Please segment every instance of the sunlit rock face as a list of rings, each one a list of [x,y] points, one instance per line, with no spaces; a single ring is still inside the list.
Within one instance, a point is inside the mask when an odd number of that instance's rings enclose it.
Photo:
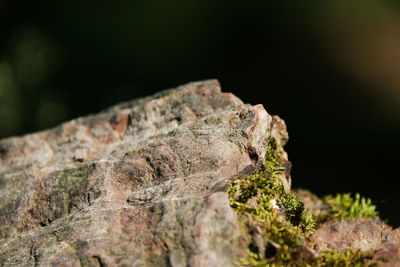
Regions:
[[[67,266],[187,266],[233,266],[238,258],[246,257],[247,240],[243,235],[237,216],[231,208],[226,192],[227,182],[235,177],[243,177],[252,173],[261,166],[267,147],[268,139],[272,136],[283,146],[288,139],[284,122],[276,116],[270,116],[262,105],[252,106],[244,103],[232,94],[222,92],[217,80],[191,83],[144,98],[120,104],[97,114],[72,120],[53,129],[23,136],[0,140],[0,266],[60,265]],[[286,187],[290,188],[289,163],[284,152],[282,162],[286,162],[287,170],[283,177]]]
[[[230,93],[222,93],[217,80],[191,83],[144,98],[117,105],[97,114],[72,120],[52,129],[28,135],[0,140],[0,266],[237,266],[241,259],[249,258],[248,250],[254,242],[266,251],[266,244],[277,244],[264,239],[254,218],[244,226],[243,216],[236,213],[228,196],[229,181],[244,181],[264,168],[268,161],[269,144],[272,139],[279,150],[276,159],[281,170],[276,178],[281,181],[285,192],[291,191],[290,162],[282,148],[288,140],[285,123],[278,116],[270,116],[262,105],[249,106]],[[306,190],[296,190],[307,210],[320,220],[315,233],[307,240],[303,237],[296,251],[303,251],[307,262],[318,262],[318,258],[325,250],[334,250],[345,255],[347,248],[372,253],[369,259],[379,266],[400,266],[400,229],[393,230],[377,218],[364,217],[340,220],[329,217],[330,205]],[[277,215],[287,220],[281,199],[273,199],[271,204]],[[259,199],[259,193],[248,202]],[[262,260],[270,256],[265,253]]]

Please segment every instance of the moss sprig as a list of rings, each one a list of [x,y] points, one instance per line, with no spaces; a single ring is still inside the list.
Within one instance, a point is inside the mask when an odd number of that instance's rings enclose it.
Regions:
[[[375,266],[377,262],[373,260],[374,252],[372,251],[368,251],[364,252],[358,249],[347,248],[344,252],[336,250],[330,249],[328,248],[321,252],[318,258],[314,260],[311,264],[307,264],[306,266],[336,267],[337,266],[352,266],[356,267],[369,266]]]
[[[345,194],[338,194],[334,197],[330,195],[323,198],[324,201],[331,206],[330,216],[336,219],[341,220],[349,219],[352,220],[362,217],[370,217],[374,218],[378,217],[378,213],[376,210],[376,206],[371,203],[371,199],[362,197],[357,192],[354,199],[349,192]]]
[[[243,217],[247,216],[249,220],[257,223],[262,232],[263,237],[273,243],[280,248],[278,252],[269,258],[262,255],[258,248],[250,246],[247,260],[242,260],[242,265],[263,266],[272,262],[288,262],[300,256],[298,250],[302,245],[306,237],[313,233],[315,224],[312,216],[307,213],[303,204],[295,193],[291,192],[286,192],[282,180],[279,176],[286,170],[281,165],[279,158],[280,148],[275,140],[271,139],[268,144],[267,151],[264,164],[260,171],[243,179],[235,179],[231,181],[227,192],[229,196],[231,207]]]

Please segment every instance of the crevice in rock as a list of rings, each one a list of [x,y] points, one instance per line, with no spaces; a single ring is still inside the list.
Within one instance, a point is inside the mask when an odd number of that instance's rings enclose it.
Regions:
[[[36,245],[35,244],[31,246],[30,251],[30,255],[32,259],[33,257],[34,262],[34,266],[36,267],[40,265],[38,265],[39,263],[39,255],[37,255]]]
[[[95,256],[92,257],[98,264],[99,267],[104,267],[106,266],[100,256],[95,255]]]

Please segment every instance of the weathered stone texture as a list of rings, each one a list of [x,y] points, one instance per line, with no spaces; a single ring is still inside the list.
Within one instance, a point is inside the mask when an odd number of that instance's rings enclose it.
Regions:
[[[400,266],[400,228],[394,229],[377,218],[362,218],[354,220],[328,220],[319,225],[316,231],[310,239],[315,245],[315,251],[320,252],[327,248],[345,252],[347,248],[364,251],[371,251],[375,254],[373,258],[376,262],[377,266]],[[329,208],[326,203],[310,192],[306,190],[295,190],[307,209],[317,216],[324,216],[329,212]]]
[[[316,249],[318,252],[327,248],[333,249],[337,249],[344,251],[348,248],[359,249],[362,251],[377,250],[384,240],[386,232],[392,230],[378,219],[366,218],[362,218],[357,220],[333,221],[328,221],[321,226],[312,237],[313,242],[316,244]]]
[[[262,163],[266,150],[268,137],[272,134],[282,145],[288,140],[284,122],[277,117],[271,117],[261,105],[253,106],[247,105],[230,93],[222,93],[218,82],[214,80],[192,83],[145,98],[121,104],[97,114],[67,122],[53,129],[33,134],[0,140],[0,266],[47,266],[51,265],[74,266],[80,265],[91,266],[232,266],[238,258],[246,256],[246,245],[237,217],[230,207],[228,198],[225,192],[227,180],[252,173]],[[287,183],[290,188],[290,180],[287,172]]]
[[[98,114],[76,119],[49,130],[23,136],[0,140],[0,266],[224,266],[235,266],[238,259],[247,258],[247,249],[251,238],[244,233],[236,213],[231,208],[226,190],[228,181],[236,177],[244,177],[255,172],[264,161],[269,139],[273,136],[281,148],[288,140],[285,123],[278,116],[270,116],[261,105],[251,106],[229,93],[222,93],[218,81],[209,80],[189,84],[148,97],[120,104]],[[312,237],[316,249],[307,248],[303,251],[312,251],[311,256],[326,248],[344,250],[348,247],[376,251],[374,259],[385,258],[387,262],[379,261],[380,266],[400,266],[400,231],[391,229],[379,220],[361,218],[354,221],[328,221],[323,223]],[[308,210],[320,217],[329,212],[329,207],[310,192],[298,191]],[[281,175],[286,190],[290,190],[290,164],[284,151],[279,153],[279,162],[286,169]]]

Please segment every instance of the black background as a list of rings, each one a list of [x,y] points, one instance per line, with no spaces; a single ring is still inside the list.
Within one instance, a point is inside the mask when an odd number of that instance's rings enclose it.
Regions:
[[[397,71],[396,58],[387,60],[389,69],[370,73],[362,67],[374,67],[377,63],[369,57],[380,45],[374,43],[386,29],[398,26],[395,15],[391,21],[386,21],[386,11],[397,15],[398,7],[388,1],[367,1],[363,4],[348,6],[347,1],[339,1],[335,7],[311,1],[91,1],[10,1],[0,1],[0,65],[8,64],[15,82],[0,98],[0,136],[4,137],[22,134],[54,126],[65,120],[95,112],[122,101],[143,96],[191,81],[216,78],[221,82],[223,90],[232,92],[245,102],[253,104],[263,104],[270,114],[277,114],[286,121],[290,137],[286,149],[293,164],[292,174],[293,186],[306,188],[321,196],[338,192],[359,192],[373,200],[384,219],[394,226],[400,226],[400,217],[397,213],[399,202],[397,183],[398,176],[397,163],[400,140],[398,89],[395,82],[388,84],[384,74]],[[37,82],[28,83],[29,77],[40,77],[35,73],[38,52],[41,48],[48,57],[43,77]],[[39,40],[37,48],[26,48],[21,60],[16,48],[33,40]],[[388,29],[388,39],[396,34]],[[357,47],[370,47],[363,51]],[[17,59],[30,64],[18,63]],[[18,69],[21,64],[27,68]],[[357,63],[358,58],[366,59]],[[2,78],[0,71],[0,91]]]

